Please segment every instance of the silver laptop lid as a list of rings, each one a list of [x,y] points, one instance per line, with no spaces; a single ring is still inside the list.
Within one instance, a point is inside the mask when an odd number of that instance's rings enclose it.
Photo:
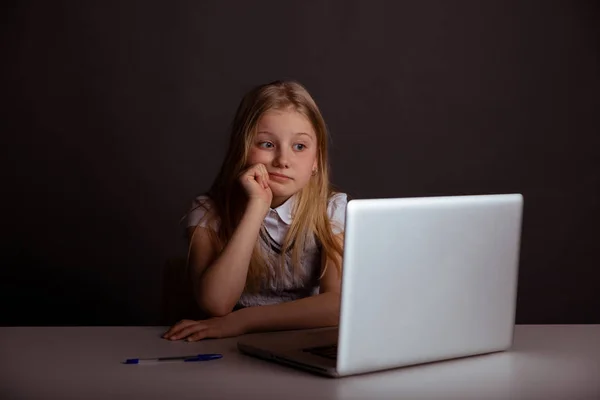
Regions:
[[[519,194],[354,200],[347,203],[343,279],[338,350],[337,371],[340,375],[358,373],[508,349],[511,345],[514,325],[523,197]]]

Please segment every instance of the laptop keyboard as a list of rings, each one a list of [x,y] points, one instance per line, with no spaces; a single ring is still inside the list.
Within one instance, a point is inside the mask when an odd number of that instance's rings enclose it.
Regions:
[[[322,346],[309,348],[302,350],[304,351],[316,355],[335,360],[337,359],[337,344],[333,344],[333,345]]]

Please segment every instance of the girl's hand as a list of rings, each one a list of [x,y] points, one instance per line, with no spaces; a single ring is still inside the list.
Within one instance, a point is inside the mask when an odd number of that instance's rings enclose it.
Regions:
[[[269,176],[266,168],[264,164],[259,163],[253,165],[244,171],[240,176],[240,182],[247,194],[249,199],[249,203],[256,201],[258,201],[262,204],[267,206],[267,211],[271,204],[273,196],[273,194],[269,185]]]
[[[240,318],[233,312],[223,317],[216,317],[205,320],[196,321],[192,320],[184,320],[180,321],[171,327],[162,337],[169,340],[180,340],[184,339],[189,342],[196,341],[208,338],[221,338],[237,336],[244,334],[245,330],[244,326]]]

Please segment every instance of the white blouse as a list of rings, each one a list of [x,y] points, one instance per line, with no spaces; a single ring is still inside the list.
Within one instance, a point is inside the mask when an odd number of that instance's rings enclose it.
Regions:
[[[319,243],[310,243],[301,258],[300,275],[294,276],[291,261],[291,252],[286,255],[286,270],[276,273],[282,267],[278,264],[267,263],[272,276],[279,277],[268,282],[263,282],[261,290],[257,293],[251,293],[243,292],[236,307],[237,308],[261,305],[274,304],[306,297],[317,294],[319,289],[319,278],[321,271],[321,250]],[[284,203],[278,207],[270,209],[264,220],[259,239],[263,250],[271,255],[280,255],[282,245],[293,219],[293,207],[296,196],[293,196]],[[330,198],[327,211],[331,222],[332,233],[338,234],[344,230],[347,195],[343,193],[336,193]],[[206,221],[200,221],[206,212],[205,208],[198,205],[203,204],[210,209],[211,200],[206,196],[198,196],[194,201],[188,217],[187,225],[191,227],[199,225],[206,228]],[[211,229],[218,229],[218,222],[211,225]]]

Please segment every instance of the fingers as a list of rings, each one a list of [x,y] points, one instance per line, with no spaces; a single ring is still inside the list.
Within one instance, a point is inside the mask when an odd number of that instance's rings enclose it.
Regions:
[[[254,178],[262,188],[265,188],[265,183],[263,174],[259,171],[261,170],[256,170],[254,176]]]
[[[255,167],[255,176],[258,183],[265,189],[269,187],[269,178],[267,170],[264,164],[256,164]]]
[[[180,326],[186,322],[188,320],[181,320],[169,328],[162,336],[163,338],[167,338],[180,329]]]
[[[189,342],[198,341],[206,338],[215,337],[221,337],[222,333],[221,329],[224,319],[218,318],[212,318],[212,319],[196,321],[190,320],[183,320],[174,325],[168,332],[163,335],[163,338],[170,340],[179,340],[184,339]]]
[[[253,165],[243,172],[244,178],[250,182],[256,181],[263,189],[267,189],[269,186],[269,177],[268,172],[265,165],[261,163]]]
[[[197,321],[189,320],[182,320],[173,325],[164,335],[163,333],[163,338],[169,339],[173,337],[175,335],[177,335],[183,331],[184,329],[194,325],[197,324]]]
[[[205,326],[202,324],[197,324],[192,326],[191,326],[184,329],[178,333],[173,336],[171,340],[187,339],[189,342],[189,336],[201,331],[205,329]]]
[[[195,324],[188,325],[184,328],[173,333],[169,336],[165,336],[165,339],[172,340],[179,340],[184,339],[189,342],[198,341],[210,337],[214,337],[214,330],[201,321],[191,321]]]
[[[190,335],[186,340],[189,342],[193,342],[201,340],[206,338],[211,337],[209,328],[207,328],[196,332]]]
[[[201,320],[193,325],[187,327],[175,333],[168,337],[166,338],[169,340],[178,340],[187,338],[191,335],[197,332],[199,332],[206,329],[206,328],[205,324],[201,323]]]
[[[265,180],[265,189],[269,188],[269,184],[270,180],[268,172],[266,168],[263,164]]]
[[[265,164],[257,163],[247,168],[240,176],[240,182],[249,198],[255,200],[260,200],[266,203],[270,203],[272,195],[270,185],[269,175]]]

